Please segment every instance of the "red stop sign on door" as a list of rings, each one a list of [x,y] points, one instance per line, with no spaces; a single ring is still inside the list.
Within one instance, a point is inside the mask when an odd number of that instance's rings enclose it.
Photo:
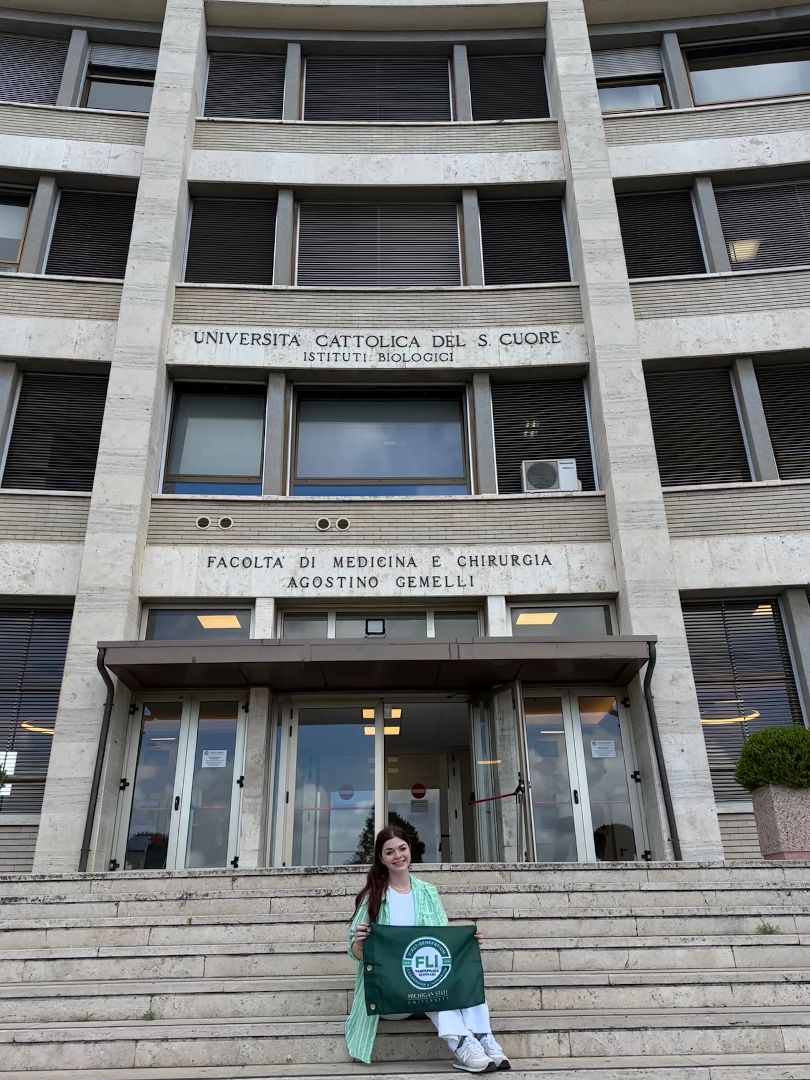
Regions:
[[[426,793],[426,788],[424,784],[420,783],[414,783],[411,788],[411,794],[414,799],[421,799],[425,797]]]

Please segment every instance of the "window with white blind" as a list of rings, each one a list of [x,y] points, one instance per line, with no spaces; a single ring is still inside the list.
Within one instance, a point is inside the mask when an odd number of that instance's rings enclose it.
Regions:
[[[562,202],[559,198],[547,199],[501,200],[480,200],[479,207],[485,281],[487,285],[548,283],[571,281],[571,274]]]
[[[695,104],[700,105],[810,94],[810,42],[807,38],[783,37],[733,43],[715,44],[687,49],[686,56]]]
[[[595,490],[595,481],[584,379],[579,378],[570,379],[492,382],[491,389],[498,484],[500,494],[518,494],[522,492],[522,462],[531,460],[575,459],[577,476],[584,490]]]
[[[669,103],[661,51],[657,45],[643,47],[594,51],[593,59],[601,110],[606,113],[666,109]]]
[[[372,122],[395,121],[448,121],[452,120],[449,58],[445,56],[338,56],[310,55],[305,58],[303,119],[314,121],[351,121]]]
[[[468,55],[468,61],[473,119],[477,121],[534,118],[544,118],[549,116],[549,105],[542,53],[515,55]]]
[[[68,41],[8,34],[0,34],[0,101],[52,105],[56,103],[68,50]]]
[[[751,481],[751,473],[728,368],[681,371],[646,373],[646,385],[657,457],[662,486]]]
[[[39,490],[92,491],[107,389],[107,376],[55,374],[26,372],[22,376],[2,477],[2,487]]]
[[[732,269],[738,271],[810,265],[810,180],[769,185],[737,187],[715,187],[716,202]]]
[[[798,725],[804,723],[778,599],[771,596],[683,602],[685,627],[715,795],[718,801],[748,801],[751,795],[736,783],[734,774],[744,740],[751,734],[772,727]]]
[[[82,104],[88,108],[143,113],[148,113],[150,108],[158,55],[158,48],[93,42],[90,47]]]
[[[286,56],[276,54],[212,53],[209,57],[209,66],[204,111],[205,117],[265,119],[281,120],[283,113]]]
[[[807,363],[775,364],[759,363],[755,365],[757,380],[780,478],[785,479],[810,479],[810,425],[807,420],[810,415],[810,368]]]
[[[238,384],[180,383],[175,385],[172,416],[162,491],[177,494],[212,494],[261,495],[266,401],[266,387]]]
[[[40,813],[47,774],[71,622],[71,612],[67,609],[0,607],[0,765],[10,778],[0,789],[0,822],[4,815]],[[15,774],[20,776],[20,782],[15,782]]]
[[[481,634],[481,615],[476,609],[460,610],[439,608],[426,610],[392,609],[333,610],[286,610],[282,616],[282,638],[293,640],[336,639],[360,639],[396,641],[409,641],[431,639],[448,640],[477,637]]]
[[[134,216],[136,195],[126,193],[63,190],[60,195],[46,266],[46,274],[117,279],[124,279]]]
[[[690,190],[676,190],[663,192],[649,192],[621,195],[617,196],[617,208],[629,278],[668,276],[706,273],[706,267]]]
[[[299,206],[297,281],[298,286],[457,286],[461,284],[458,208],[455,203],[304,203]]]
[[[227,199],[219,198],[197,198],[193,201],[184,280],[192,282],[272,285],[277,202],[272,200]]]

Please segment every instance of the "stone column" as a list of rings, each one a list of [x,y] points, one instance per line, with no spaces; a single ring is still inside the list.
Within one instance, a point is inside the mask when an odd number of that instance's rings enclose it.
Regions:
[[[301,93],[302,69],[302,49],[299,43],[289,42],[287,48],[282,114],[282,120],[293,122],[299,120]]]
[[[497,493],[497,474],[490,383],[489,374],[476,372],[473,376],[472,395],[473,399],[475,446],[475,455],[477,478],[477,493]]]
[[[252,639],[266,639],[276,637],[276,627],[277,607],[275,597],[257,597],[255,600]]]
[[[278,191],[275,233],[273,280],[273,285],[293,285],[295,278],[295,205],[293,190],[284,188]]]
[[[87,31],[82,29],[73,29],[71,35],[65,64],[56,103],[59,106],[78,106],[81,101],[89,51],[89,40]]]
[[[468,56],[466,45],[455,45],[453,49],[453,81],[455,101],[455,121],[472,121],[473,117]]]
[[[253,687],[250,691],[246,731],[243,793],[242,791],[238,855],[240,868],[253,868],[267,864],[266,852],[267,818],[270,796],[268,788],[268,771],[271,695],[269,689]]]
[[[505,596],[486,596],[486,635],[492,637],[512,636],[512,631],[510,618]]]
[[[661,49],[664,70],[670,95],[672,108],[677,109],[684,109],[693,107],[693,102],[687,68],[680,46],[677,34],[673,32],[663,33]]]
[[[712,180],[708,177],[697,177],[693,187],[693,198],[707,265],[707,271],[714,273],[731,272],[731,265],[717,206]]]
[[[793,656],[795,677],[804,710],[806,723],[810,724],[810,604],[807,592],[804,588],[789,588],[784,591],[781,598],[787,634],[789,639]]]
[[[12,418],[16,400],[18,381],[18,373],[16,365],[9,361],[1,361],[0,366],[0,480],[2,476],[2,467],[4,460],[4,454],[8,443]]]
[[[462,194],[462,217],[464,261],[464,283],[469,286],[479,286],[484,284],[483,254],[477,189],[463,189]]]
[[[188,214],[188,165],[206,65],[204,0],[167,0],[166,11],[118,324],[87,531],[61,692],[34,866],[36,872],[72,872],[78,867],[106,692],[96,667],[97,641],[136,638],[139,611],[138,582],[144,550],[151,498],[158,473],[167,386],[165,362],[175,284],[178,275]],[[103,867],[107,856],[96,832],[87,869]],[[111,785],[118,771],[111,764],[105,773]]]
[[[19,273],[39,274],[44,272],[46,256],[48,250],[59,198],[59,190],[54,176],[41,176],[32,203],[20,258]]]
[[[567,177],[566,195],[570,212],[572,256],[581,290],[591,363],[589,379],[594,435],[609,517],[619,588],[617,603],[622,633],[658,636],[658,660],[652,685],[683,856],[687,859],[721,859],[723,853],[683,621],[657,465],[640,352],[584,10],[583,0],[548,0],[547,57],[551,91],[559,124]]]

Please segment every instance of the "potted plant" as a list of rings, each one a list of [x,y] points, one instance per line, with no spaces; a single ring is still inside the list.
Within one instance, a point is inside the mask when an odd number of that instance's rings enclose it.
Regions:
[[[802,726],[770,728],[750,736],[744,744],[736,772],[737,781],[751,792],[760,848],[764,857],[771,859],[810,859],[810,732]]]

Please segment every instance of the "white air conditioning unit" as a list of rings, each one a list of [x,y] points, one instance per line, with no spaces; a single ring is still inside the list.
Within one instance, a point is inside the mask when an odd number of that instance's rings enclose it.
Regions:
[[[522,461],[522,471],[523,493],[529,493],[551,491],[580,491],[582,486],[577,478],[576,459],[534,459]]]

